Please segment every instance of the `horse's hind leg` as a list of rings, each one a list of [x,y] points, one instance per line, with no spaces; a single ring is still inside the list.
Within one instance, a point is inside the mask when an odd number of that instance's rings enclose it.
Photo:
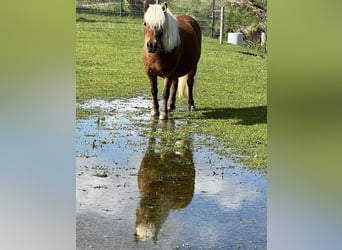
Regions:
[[[173,81],[170,89],[170,95],[167,106],[168,111],[171,112],[175,110],[176,94],[178,86],[178,77],[177,79]]]
[[[188,75],[187,83],[188,87],[188,110],[191,111],[196,111],[196,108],[194,103],[193,94],[195,93],[193,93],[195,81],[195,77],[197,69],[197,66],[195,66],[192,71],[189,72]]]

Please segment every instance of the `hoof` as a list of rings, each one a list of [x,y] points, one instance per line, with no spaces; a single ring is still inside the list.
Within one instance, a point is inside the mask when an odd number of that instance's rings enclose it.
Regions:
[[[161,112],[160,116],[159,117],[160,120],[167,120],[168,118],[168,114],[165,112]]]
[[[151,113],[151,117],[156,118],[160,117],[159,116],[159,112],[152,110]]]
[[[196,111],[196,107],[194,105],[190,105],[188,109],[190,112]]]

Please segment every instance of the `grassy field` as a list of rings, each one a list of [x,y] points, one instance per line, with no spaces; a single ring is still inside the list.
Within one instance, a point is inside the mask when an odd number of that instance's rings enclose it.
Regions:
[[[260,50],[226,44],[220,45],[216,39],[203,37],[201,61],[198,66],[196,106],[199,110],[194,114],[188,114],[187,118],[194,121],[188,131],[217,137],[219,145],[232,148],[231,154],[237,161],[241,161],[251,168],[266,170],[267,98],[267,74],[266,59]],[[93,98],[114,99],[150,95],[150,87],[144,71],[142,60],[143,32],[142,20],[131,18],[77,14],[76,33],[77,42],[76,51],[76,100],[81,103]],[[77,117],[85,116],[86,111],[77,109]],[[186,106],[186,100],[177,100],[178,106]],[[159,94],[162,88],[161,79],[159,79]],[[178,116],[177,111],[173,116]]]

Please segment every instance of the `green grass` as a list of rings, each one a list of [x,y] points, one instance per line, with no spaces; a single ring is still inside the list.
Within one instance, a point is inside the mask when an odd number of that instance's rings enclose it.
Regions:
[[[262,169],[266,170],[267,99],[266,94],[267,71],[265,55],[256,48],[248,48],[226,44],[220,45],[216,39],[203,37],[201,61],[198,66],[196,105],[199,110],[196,113],[181,117],[177,112],[173,116],[193,121],[187,129],[187,133],[197,133],[217,137],[219,145],[232,148],[232,155],[237,161],[241,161],[251,168]],[[83,102],[93,98],[114,99],[145,95],[150,95],[150,87],[144,69],[142,61],[143,29],[141,19],[126,18],[90,15],[77,15],[76,32],[77,40],[76,53],[77,69],[76,102]],[[178,100],[178,106],[186,106],[186,100]],[[161,79],[159,79],[159,94],[162,88]],[[86,113],[83,111],[77,110],[78,115]]]

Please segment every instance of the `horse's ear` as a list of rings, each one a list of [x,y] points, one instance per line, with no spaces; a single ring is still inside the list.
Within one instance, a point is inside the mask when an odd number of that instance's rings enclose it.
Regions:
[[[148,1],[144,1],[144,12],[146,12],[149,7],[149,5]]]
[[[167,3],[164,3],[163,7],[162,5],[162,9],[165,13],[167,8]]]

